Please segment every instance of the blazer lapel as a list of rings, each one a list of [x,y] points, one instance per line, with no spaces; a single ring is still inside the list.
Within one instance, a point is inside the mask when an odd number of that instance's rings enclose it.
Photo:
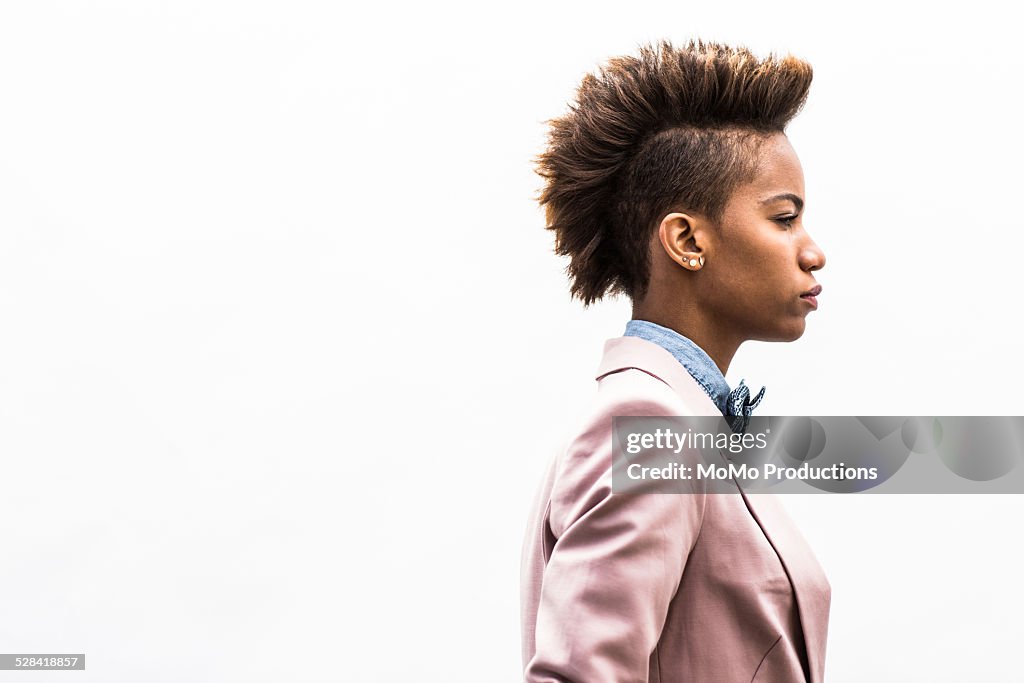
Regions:
[[[792,584],[805,642],[811,683],[821,683],[824,672],[824,649],[826,644],[830,589],[828,582],[816,558],[797,528],[772,493],[747,494],[740,486],[740,493],[753,517],[776,552]],[[667,350],[652,342],[632,335],[606,340],[603,357],[598,368],[596,379],[626,369],[638,369],[664,382],[680,396],[688,407],[688,414],[698,416],[720,416],[721,412],[692,376]]]
[[[811,683],[821,683],[824,675],[824,655],[827,637],[828,616],[830,600],[830,586],[814,554],[793,522],[780,504],[774,493],[748,493],[741,490],[741,495],[779,557],[789,577],[794,590],[806,648]]]

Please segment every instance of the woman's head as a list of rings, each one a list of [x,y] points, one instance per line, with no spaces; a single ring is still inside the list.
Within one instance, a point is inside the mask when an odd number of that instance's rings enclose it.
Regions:
[[[810,272],[824,266],[824,257],[803,229],[801,218],[804,189],[801,166],[783,131],[804,104],[812,76],[811,66],[793,57],[759,59],[747,50],[697,40],[680,49],[663,40],[657,47],[642,47],[638,56],[613,58],[594,75],[585,76],[569,114],[551,122],[548,147],[538,160],[538,171],[546,180],[540,199],[556,237],[556,253],[568,256],[572,294],[588,305],[611,293],[625,293],[635,302],[713,315],[734,334],[748,339],[785,340],[799,338],[811,303],[799,296],[816,285]]]

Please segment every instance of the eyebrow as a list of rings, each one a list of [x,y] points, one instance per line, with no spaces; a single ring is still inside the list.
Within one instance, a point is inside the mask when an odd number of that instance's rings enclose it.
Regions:
[[[791,201],[795,204],[797,213],[802,210],[804,203],[803,199],[797,195],[792,193],[783,193],[761,200],[760,204],[763,205],[769,204],[776,201],[785,200]]]

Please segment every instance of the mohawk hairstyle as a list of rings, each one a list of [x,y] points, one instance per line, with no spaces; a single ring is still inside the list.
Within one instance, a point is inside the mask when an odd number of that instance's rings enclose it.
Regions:
[[[662,217],[673,210],[692,211],[718,224],[735,187],[756,177],[759,145],[771,133],[782,132],[804,105],[812,78],[811,65],[791,55],[759,59],[746,48],[695,39],[678,50],[668,41],[640,46],[639,55],[614,58],[584,78],[565,117],[549,120],[547,147],[536,159],[536,172],[546,180],[538,200],[545,209],[548,229],[555,232],[555,254],[571,258],[566,270],[571,282],[571,296],[580,299],[586,307],[610,293],[625,293],[635,301],[646,293],[650,267],[649,240]]]

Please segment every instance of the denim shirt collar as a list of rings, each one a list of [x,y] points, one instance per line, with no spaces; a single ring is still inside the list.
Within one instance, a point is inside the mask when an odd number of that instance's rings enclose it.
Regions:
[[[709,396],[723,415],[727,415],[727,400],[730,394],[730,388],[719,368],[703,349],[686,337],[673,330],[651,322],[633,319],[627,323],[624,336],[635,336],[662,346],[678,360]]]

